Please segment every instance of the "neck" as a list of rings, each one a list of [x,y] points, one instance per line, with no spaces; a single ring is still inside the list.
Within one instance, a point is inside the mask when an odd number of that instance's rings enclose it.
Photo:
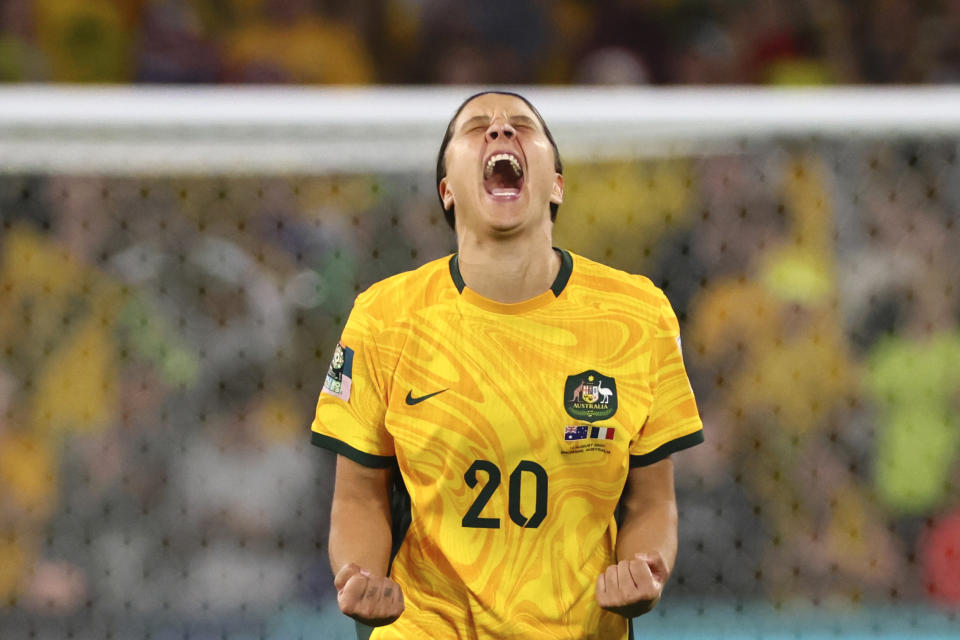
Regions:
[[[518,236],[503,238],[480,237],[466,232],[458,238],[460,272],[466,285],[475,292],[489,299],[503,303],[517,303],[537,296],[548,290],[556,278],[561,266],[561,257],[553,250],[550,229],[533,236]]]

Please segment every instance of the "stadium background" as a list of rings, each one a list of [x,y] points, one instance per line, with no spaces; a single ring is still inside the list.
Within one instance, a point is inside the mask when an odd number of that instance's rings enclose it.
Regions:
[[[0,638],[348,638],[353,628],[337,613],[325,545],[333,459],[308,444],[306,424],[353,295],[375,281],[451,251],[454,242],[437,205],[429,163],[415,169],[232,172],[108,170],[20,165],[4,156],[0,189]],[[801,134],[753,137],[624,156],[574,156],[567,164],[568,193],[555,229],[558,245],[651,278],[663,287],[681,318],[686,361],[705,421],[707,444],[677,456],[681,556],[662,605],[635,624],[642,637],[952,637],[960,607],[960,290],[960,192],[957,129],[939,134]],[[6,0],[0,7],[0,77],[12,92],[21,83],[121,84],[482,85],[655,86],[897,84],[955,84],[960,76],[960,3],[954,1],[766,1],[457,2],[400,0],[361,3],[257,0]],[[36,132],[1,121],[2,142],[29,143]]]

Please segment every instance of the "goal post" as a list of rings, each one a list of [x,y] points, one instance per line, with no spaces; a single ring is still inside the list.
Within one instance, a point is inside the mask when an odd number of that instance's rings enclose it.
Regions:
[[[0,88],[0,172],[91,172],[127,174],[335,173],[371,171],[419,171],[431,166],[445,123],[463,98],[480,89],[471,87],[409,88],[392,87],[374,88],[68,88],[27,85]],[[892,88],[774,89],[740,87],[711,89],[590,88],[522,87],[511,89],[529,97],[550,124],[564,157],[575,161],[684,153],[747,139],[820,135],[826,137],[933,136],[960,132],[960,89],[952,87]]]

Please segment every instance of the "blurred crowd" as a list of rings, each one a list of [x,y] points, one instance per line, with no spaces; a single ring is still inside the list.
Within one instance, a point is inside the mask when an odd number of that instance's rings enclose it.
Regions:
[[[284,631],[335,607],[325,545],[333,457],[308,445],[307,424],[335,343],[355,294],[380,278],[447,254],[455,243],[424,175],[231,178],[0,176],[0,635],[15,638],[46,625],[133,637],[229,638],[231,629],[260,629],[261,637],[298,637]],[[753,143],[732,154],[569,166],[556,244],[653,279],[667,293],[681,320],[686,361],[706,425],[707,443],[677,456],[681,549],[670,598],[768,599],[839,606],[924,603],[960,608],[960,583],[956,542],[960,537],[960,363],[960,174],[955,143],[858,141],[787,144]]]
[[[141,83],[450,84],[771,84],[776,85],[954,83],[960,79],[960,0],[487,0],[473,3],[448,0],[3,0],[0,4],[0,82]]]

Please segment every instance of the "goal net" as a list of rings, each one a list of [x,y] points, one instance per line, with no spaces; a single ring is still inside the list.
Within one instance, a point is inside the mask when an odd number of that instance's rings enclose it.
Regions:
[[[0,636],[4,638],[242,638],[353,637],[353,626],[338,613],[326,549],[333,456],[310,446],[306,425],[354,296],[375,281],[450,253],[456,244],[439,207],[432,173],[444,127],[470,88],[335,90],[279,89],[65,89],[30,87],[0,89]],[[685,360],[704,420],[706,443],[675,456],[680,538],[677,566],[658,608],[633,623],[641,637],[947,637],[960,607],[960,95],[958,89],[678,90],[520,88],[538,107],[556,137],[565,165],[565,197],[555,228],[556,245],[654,280],[666,293],[680,318]]]

